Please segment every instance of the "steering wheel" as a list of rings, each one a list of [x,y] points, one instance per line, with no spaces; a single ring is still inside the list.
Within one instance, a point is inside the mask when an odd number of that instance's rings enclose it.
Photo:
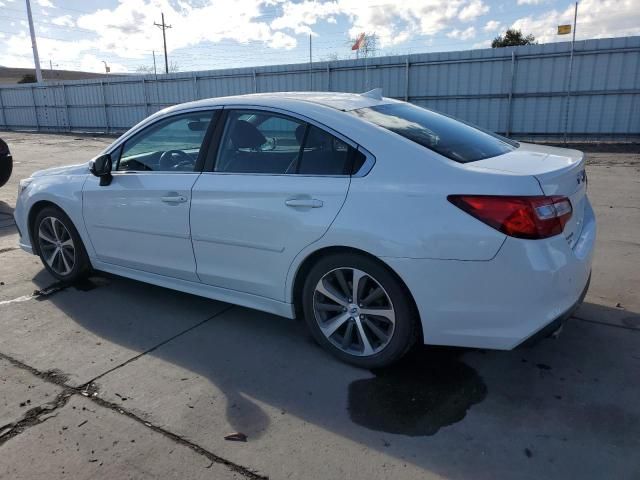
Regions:
[[[193,167],[195,164],[194,160],[186,153],[181,150],[169,150],[164,152],[163,152],[159,160],[159,166],[161,171],[174,170],[178,170],[186,166]]]

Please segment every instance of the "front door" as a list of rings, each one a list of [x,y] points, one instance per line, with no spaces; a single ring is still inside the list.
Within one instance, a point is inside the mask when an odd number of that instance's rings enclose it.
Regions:
[[[303,248],[322,237],[342,207],[349,188],[351,162],[358,151],[334,136],[299,119],[263,110],[229,110],[227,115],[213,171],[202,173],[193,189],[191,220],[192,236],[199,277],[203,283],[282,301],[285,297],[285,283],[288,270],[295,257]]]
[[[100,186],[98,178],[91,176],[85,184],[83,191],[83,214],[91,242],[100,261],[120,266],[171,277],[194,281],[198,281],[190,234],[189,217],[192,188],[200,173],[200,152],[212,118],[212,111],[199,111],[165,118],[147,127],[126,141],[112,156],[114,163],[113,179],[110,185]]]

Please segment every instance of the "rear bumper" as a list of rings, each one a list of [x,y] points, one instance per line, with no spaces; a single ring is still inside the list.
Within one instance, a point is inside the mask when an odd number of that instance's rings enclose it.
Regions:
[[[508,238],[495,258],[490,261],[470,261],[386,258],[387,262],[403,279],[412,293],[419,310],[426,344],[511,350],[555,321],[567,315],[582,299],[589,281],[596,233],[596,225],[593,211],[587,201],[582,232],[572,249],[563,236],[557,236],[543,241]]]
[[[578,301],[565,312],[557,318],[530,337],[526,339],[515,348],[519,348],[532,346],[541,340],[550,336],[562,328],[565,322],[569,319],[582,303],[588,291],[591,279],[591,275],[590,275],[583,291]]]

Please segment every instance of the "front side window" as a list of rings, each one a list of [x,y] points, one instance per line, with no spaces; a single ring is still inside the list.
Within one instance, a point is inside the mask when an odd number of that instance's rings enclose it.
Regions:
[[[263,111],[247,111],[237,110],[229,113],[220,145],[215,170],[219,172],[236,173],[289,174],[316,175],[348,175],[354,163],[362,154],[342,140],[315,126],[294,118],[275,113]]]
[[[461,163],[471,162],[501,155],[514,150],[518,145],[517,143],[442,114],[406,103],[392,103],[377,106],[353,110],[353,114],[413,141],[448,158]]]
[[[213,114],[213,112],[195,112],[171,117],[153,124],[126,141],[123,147],[117,167],[118,171],[139,171],[190,172],[194,171],[203,141]]]

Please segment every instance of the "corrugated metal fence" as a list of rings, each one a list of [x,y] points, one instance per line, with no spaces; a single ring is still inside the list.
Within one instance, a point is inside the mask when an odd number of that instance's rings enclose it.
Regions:
[[[640,36],[623,38],[576,41],[571,85],[567,85],[570,43],[558,43],[508,48],[421,54],[354,60],[302,64],[219,70],[159,75],[116,77],[106,80],[97,79],[20,85],[0,86],[0,130],[77,131],[115,133],[125,130],[153,112],[173,104],[204,98],[258,92],[312,90],[359,92],[381,86],[385,95],[435,109],[477,124],[490,130],[518,137],[559,137],[567,133],[571,139],[601,139],[638,140],[640,136]]]

